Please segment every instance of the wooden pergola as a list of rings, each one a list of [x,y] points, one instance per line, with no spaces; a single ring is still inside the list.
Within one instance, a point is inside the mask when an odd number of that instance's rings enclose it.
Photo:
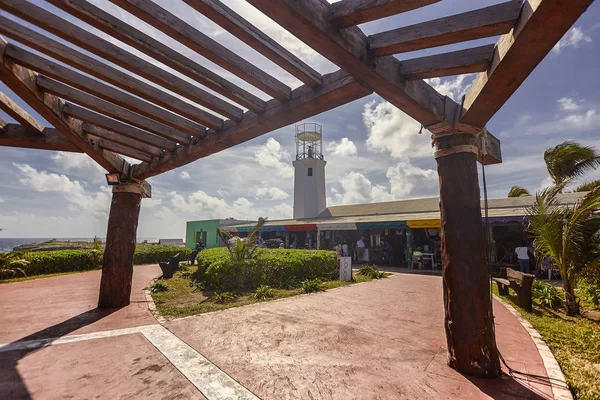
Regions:
[[[445,321],[450,365],[462,373],[479,376],[499,376],[500,368],[493,327],[476,163],[492,164],[501,162],[499,141],[485,129],[487,123],[594,0],[512,0],[481,9],[366,36],[356,25],[437,3],[441,0],[343,0],[330,4],[324,0],[246,0],[252,5],[340,68],[337,72],[322,75],[218,0],[184,0],[187,4],[304,83],[294,90],[150,0],[114,0],[110,1],[273,98],[265,101],[86,0],[47,0],[51,4],[197,82],[193,84],[56,15],[24,0],[0,0],[1,9],[41,29],[35,30],[0,15],[0,34],[12,41],[0,40],[0,77],[6,86],[53,126],[43,126],[5,94],[0,94],[0,107],[19,123],[0,122],[0,145],[85,153],[121,181],[113,189],[98,306],[105,309],[129,305],[133,269],[132,264],[141,199],[151,195],[146,179],[368,95],[374,92],[419,122],[432,133],[440,181],[440,193]],[[458,103],[439,93],[422,79],[480,72],[467,94]],[[401,53],[501,35],[497,44],[404,60]],[[96,56],[91,57],[40,32],[46,31]],[[121,154],[141,161],[135,164],[128,163]]]

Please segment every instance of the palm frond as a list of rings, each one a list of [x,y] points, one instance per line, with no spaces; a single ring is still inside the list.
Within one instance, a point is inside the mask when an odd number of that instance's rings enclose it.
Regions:
[[[550,175],[556,185],[563,184],[566,180],[579,177],[583,175],[587,172],[600,166],[600,156],[593,147],[583,146],[573,141],[565,141],[552,148],[547,149],[544,154],[544,160]]]
[[[513,186],[510,190],[507,197],[511,198],[520,197],[531,196],[531,195],[527,189],[519,186]]]
[[[600,188],[600,178],[599,180],[595,180],[584,184],[579,185],[577,188],[575,188],[574,192],[584,192],[591,191],[595,189]]]

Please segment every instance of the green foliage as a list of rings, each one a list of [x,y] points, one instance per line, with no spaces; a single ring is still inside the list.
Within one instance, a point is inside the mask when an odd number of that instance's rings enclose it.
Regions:
[[[595,180],[584,184],[579,185],[577,188],[575,188],[574,192],[585,192],[600,188],[600,178],[599,180]]]
[[[224,242],[229,255],[230,262],[237,265],[238,263],[241,268],[245,261],[255,258],[256,254],[255,254],[258,248],[255,243],[258,237],[260,229],[266,222],[266,218],[259,218],[257,223],[246,238],[241,238],[234,236],[229,232],[219,228],[218,232],[221,239]]]
[[[270,287],[267,285],[260,285],[252,295],[253,298],[259,300],[266,300],[275,296],[274,290]]]
[[[236,297],[235,293],[229,292],[225,292],[223,293],[217,294],[214,296],[212,298],[214,302],[220,304],[229,303],[235,301]]]
[[[58,250],[56,251],[39,251],[27,253],[26,260],[30,262],[26,269],[27,275],[41,275],[66,272],[85,271],[99,268],[101,266],[97,262],[97,254],[92,250]]]
[[[510,198],[531,196],[531,195],[528,190],[522,187],[518,186],[513,186],[510,190],[508,194],[509,199]]]
[[[365,266],[360,269],[358,273],[359,275],[368,277],[372,279],[380,279],[386,277],[385,273],[381,271],[380,271],[378,267],[374,265],[370,266]]]
[[[583,146],[573,141],[566,141],[545,151],[544,158],[548,171],[555,185],[560,187],[561,192],[567,182],[575,178],[582,176],[587,172],[600,166],[600,157],[594,148]]]
[[[533,283],[532,288],[532,297],[536,302],[542,306],[547,308],[556,309],[562,306],[564,299],[561,293],[557,288],[550,284],[546,282],[535,279]]]
[[[321,280],[317,278],[313,279],[308,279],[301,282],[301,291],[304,293],[311,293],[315,292],[324,291]]]
[[[169,288],[164,282],[160,281],[157,281],[151,285],[150,288],[151,293],[159,293],[166,292],[170,289]]]
[[[25,270],[30,263],[24,259],[26,252],[11,252],[9,253],[0,253],[0,279],[9,279],[11,278],[27,276]]]
[[[596,309],[600,309],[600,282],[594,282],[584,279],[583,279],[578,282],[579,296],[584,299],[589,303]]]
[[[550,257],[559,270],[563,279],[563,287],[565,295],[565,305],[569,315],[579,314],[579,305],[575,296],[577,274],[585,270],[597,270],[600,266],[600,245],[599,224],[600,220],[594,217],[600,210],[600,189],[593,190],[573,206],[562,206],[556,196],[560,192],[562,187],[553,187],[537,192],[534,204],[527,210],[530,222],[527,229],[534,235],[534,246],[537,254]]]
[[[133,262],[134,265],[147,264],[155,264],[161,261],[165,261],[176,254],[180,254],[180,260],[190,259],[189,258],[191,254],[191,249],[179,246],[163,245],[159,245],[137,244],[135,252]]]
[[[262,285],[267,285],[274,288],[292,288],[296,286],[298,281],[317,278],[333,279],[336,274],[336,256],[334,252],[324,251],[284,249],[264,249],[256,253],[256,257],[232,263],[226,248],[215,248],[199,252],[197,259],[198,268],[192,277],[195,281],[204,283],[205,289],[219,291],[236,291],[253,290]]]

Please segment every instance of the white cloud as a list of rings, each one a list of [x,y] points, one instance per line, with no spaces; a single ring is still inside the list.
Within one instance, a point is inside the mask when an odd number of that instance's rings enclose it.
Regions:
[[[188,172],[184,171],[183,170],[180,174],[180,178],[184,180],[190,180],[191,178],[191,177]]]
[[[419,123],[403,112],[388,102],[381,102],[371,101],[364,106],[363,116],[363,120],[368,130],[367,148],[381,152],[388,152],[392,157],[399,158],[415,158],[432,156],[433,152],[431,145],[431,140],[428,134],[418,134],[421,127]]]
[[[462,74],[464,75],[459,75],[452,79],[435,77],[437,78],[426,79],[427,84],[428,83],[441,94],[447,96],[456,101],[458,101],[468,90],[476,74]]]
[[[354,143],[346,137],[343,137],[339,142],[333,141],[329,143],[327,147],[327,151],[331,152],[332,154],[344,156],[352,156],[357,155],[357,149]]]
[[[65,175],[53,173],[49,173],[45,171],[39,171],[26,164],[13,164],[20,172],[22,176],[19,180],[22,184],[35,191],[40,192],[53,192],[62,194],[67,202],[70,209],[76,211],[84,211],[98,217],[106,215],[110,201],[110,189],[104,188],[97,192],[87,192],[79,181],[72,181]]]
[[[567,97],[563,97],[558,100],[557,101],[561,110],[566,111],[573,111],[578,109],[581,107],[571,98]]]
[[[288,198],[289,194],[282,190],[276,187],[265,187],[256,189],[256,197],[267,200],[284,200]]]
[[[281,145],[278,141],[273,138],[269,138],[265,144],[259,147],[259,149],[255,151],[254,155],[256,160],[262,166],[271,168],[275,174],[282,177],[291,178],[294,174],[293,168],[290,164],[290,154]]]
[[[385,186],[374,184],[369,179],[359,172],[351,172],[341,180],[341,184],[343,193],[334,194],[335,201],[344,204],[355,204],[385,201],[389,201],[394,199],[392,195]]]
[[[174,210],[188,216],[188,219],[214,219],[231,217],[241,219],[248,219],[253,213],[252,207],[253,203],[242,197],[238,198],[230,205],[224,199],[211,196],[201,190],[199,190],[186,196],[178,193],[174,191],[169,193],[170,203]]]
[[[271,207],[268,211],[265,216],[272,220],[287,219],[291,219],[293,215],[293,207],[289,204],[284,203]]]
[[[4,199],[2,198],[0,198],[0,203],[3,203],[4,201]]]
[[[578,48],[583,43],[588,43],[592,42],[592,38],[583,33],[581,27],[573,27],[562,37],[552,50],[553,54],[558,54],[564,49],[570,47]]]
[[[387,172],[386,176],[390,182],[391,192],[397,200],[409,197],[429,197],[437,195],[439,185],[437,172],[431,169],[422,169],[415,166],[406,161],[401,161],[394,167],[390,167]]]

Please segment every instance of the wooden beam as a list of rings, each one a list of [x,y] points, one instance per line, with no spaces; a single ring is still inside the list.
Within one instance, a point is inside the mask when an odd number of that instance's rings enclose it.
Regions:
[[[223,121],[187,102],[182,100],[119,70],[82,53],[75,49],[62,44],[5,17],[0,16],[0,33],[12,38],[34,49],[50,56],[64,63],[105,81],[149,101],[183,116],[195,122],[204,124],[208,120],[205,125],[214,129],[221,129]],[[19,62],[27,62],[25,58],[21,58]],[[13,52],[9,51],[10,56],[16,56]],[[94,89],[93,85],[90,90]]]
[[[257,112],[264,111],[265,101],[214,73],[210,69],[206,68],[186,57],[172,48],[135,28],[85,0],[47,0],[51,3],[87,23],[148,55],[188,77],[247,108]]]
[[[421,79],[454,75],[471,73],[485,71],[490,64],[494,53],[495,45],[491,44],[474,48],[418,58],[414,59],[405,60],[401,62],[401,73],[407,80]]]
[[[108,141],[121,144],[125,146],[145,153],[151,155],[159,157],[163,156],[165,154],[165,150],[159,148],[130,138],[121,134],[84,122],[82,125],[82,131],[90,135],[104,139]]]
[[[369,54],[367,37],[357,28],[340,29],[329,20],[330,6],[320,0],[247,0],[254,6],[287,30],[321,54],[356,78],[360,82],[409,115],[426,126],[444,121],[445,98],[424,81],[406,81],[400,74],[400,61],[392,56],[376,58]]]
[[[522,0],[512,0],[507,2],[468,12],[454,15],[371,35],[369,38],[371,51],[377,56],[382,56],[423,49],[499,35],[510,32],[518,17],[521,9]]]
[[[267,103],[267,109],[264,113],[258,114],[251,112],[246,112],[242,121],[238,122],[228,121],[221,132],[210,132],[205,139],[186,147],[181,147],[175,152],[151,163],[142,163],[134,167],[133,178],[144,179],[187,164],[201,158],[252,139],[279,128],[287,126],[296,122],[369,95],[371,92],[342,70],[323,76],[323,83],[318,89],[313,89],[307,86],[302,86],[292,91],[292,99],[288,102],[282,103],[274,99]]]
[[[5,57],[9,57],[18,64],[70,85],[98,97],[158,121],[196,137],[203,137],[206,131],[205,127],[150,103],[84,75],[35,54],[24,49],[9,43],[6,48]]]
[[[218,0],[183,0],[189,5],[220,26],[228,32],[244,42],[307,85],[311,87],[316,87],[320,85],[322,77],[319,73],[290,52],[256,27]]]
[[[341,27],[347,27],[356,25],[405,12],[436,3],[441,0],[342,0],[332,4],[331,11],[331,19]]]
[[[289,100],[291,91],[289,87],[236,54],[150,0],[109,0],[112,2],[165,33],[216,64],[238,76],[264,92],[281,101]]]
[[[90,109],[110,117],[153,133],[162,137],[168,140],[183,144],[188,144],[192,141],[190,136],[173,128],[150,119],[130,111],[124,108],[81,91],[41,75],[37,77],[37,85],[47,93],[51,93],[65,100],[71,101]]]
[[[4,126],[0,131],[0,146],[15,147],[34,149],[71,152],[80,153],[84,152],[73,144],[73,143],[57,130],[53,128],[44,128],[42,136],[38,131],[30,130],[19,124],[9,123]]]
[[[34,132],[43,133],[44,126],[41,124],[26,111],[6,95],[0,91],[0,109],[4,111],[27,129]]]
[[[466,95],[464,103],[465,110],[461,122],[479,127],[483,127],[512,95],[535,68],[553,48],[556,44],[593,2],[593,0],[526,0],[521,15],[514,29],[509,33],[501,37],[498,43],[494,61],[487,71],[478,76]]]
[[[237,119],[241,118],[243,110],[200,88],[145,60],[126,51],[106,40],[102,39],[79,27],[31,3],[17,0],[0,0],[0,8],[66,40],[84,49],[118,65],[199,104],[230,118]],[[220,124],[220,118],[197,108],[198,114],[206,118],[203,122],[206,126]]]
[[[99,147],[122,155],[128,156],[141,161],[147,162],[151,162],[152,156],[138,150],[130,148],[121,144],[99,139],[98,144]]]
[[[8,122],[1,118],[0,119],[0,128],[3,128],[8,125]]]
[[[32,71],[18,65],[8,59],[0,63],[0,79],[18,96],[80,149],[85,152],[95,161],[108,171],[124,174],[128,174],[130,165],[118,155],[94,146],[89,143],[87,135],[82,132],[79,121],[67,120],[61,111],[63,105],[59,98],[50,94],[44,93],[36,86],[36,74]],[[7,43],[0,37],[0,54],[4,60],[3,54]]]
[[[65,103],[61,110],[63,114],[71,117],[109,130],[113,132],[117,132],[134,140],[146,143],[168,151],[174,151],[177,147],[176,143],[150,133],[146,131],[105,116],[76,105],[71,103]]]

